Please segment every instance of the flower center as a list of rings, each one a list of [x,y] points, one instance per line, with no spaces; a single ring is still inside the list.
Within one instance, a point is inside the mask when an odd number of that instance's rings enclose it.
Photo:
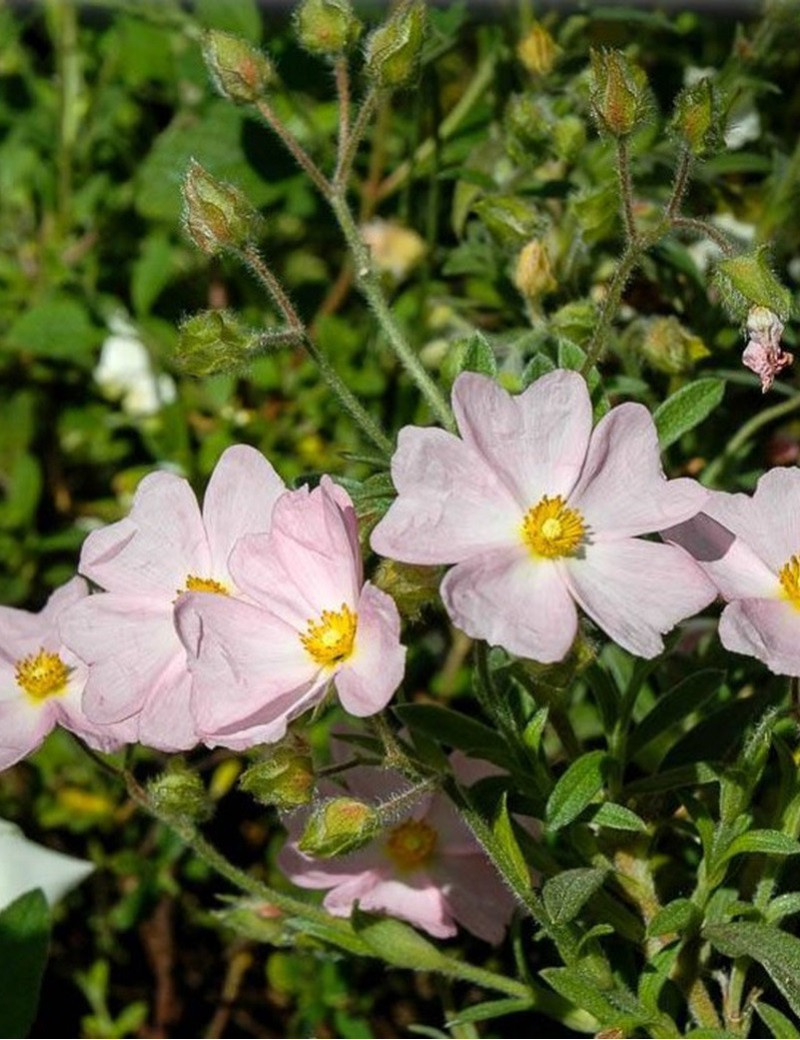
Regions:
[[[330,667],[340,664],[351,655],[357,626],[357,615],[343,603],[339,611],[323,611],[321,617],[316,621],[309,618],[305,634],[300,636],[302,644],[316,664]]]
[[[432,856],[438,837],[436,830],[424,821],[409,820],[391,829],[386,845],[386,849],[390,857],[399,868],[406,870],[415,869],[427,863]]]
[[[565,500],[562,496],[549,497],[545,495],[537,504],[529,509],[524,518],[522,528],[522,539],[534,555],[551,559],[574,554],[586,536],[586,527],[582,516],[577,510],[567,507]]]
[[[70,670],[57,653],[48,652],[41,648],[39,652],[18,660],[15,666],[15,677],[18,685],[35,703],[42,702],[49,697],[64,694]]]
[[[785,565],[779,570],[779,579],[785,595],[795,608],[800,610],[800,555],[793,555]]]
[[[226,586],[222,583],[210,578],[204,578],[189,574],[186,579],[185,589],[179,590],[180,593],[185,592],[201,592],[212,593],[227,596],[229,595],[229,591]]]

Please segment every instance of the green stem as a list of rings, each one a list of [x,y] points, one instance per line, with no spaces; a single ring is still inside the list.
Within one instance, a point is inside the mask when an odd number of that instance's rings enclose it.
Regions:
[[[344,142],[340,132],[340,144],[336,170],[333,179],[334,189],[342,192],[346,191],[355,158],[358,148],[366,133],[367,128],[376,106],[378,94],[374,87],[370,87],[360,107],[350,133]]]
[[[54,24],[59,93],[59,125],[57,163],[58,231],[64,234],[70,226],[70,215],[72,202],[73,160],[74,147],[78,137],[80,120],[81,60],[78,37],[78,28],[75,8],[71,0],[50,4],[50,14]]]
[[[580,373],[586,376],[598,361],[604,351],[614,316],[619,306],[625,285],[639,261],[642,253],[641,247],[630,243],[625,250],[610,282],[593,334],[586,351],[586,359]]]
[[[334,176],[334,183],[337,179],[338,172],[341,167],[343,158],[347,150],[350,138],[350,82],[348,64],[348,60],[344,55],[336,59],[334,70],[339,108],[339,117],[337,155],[337,172]]]
[[[719,247],[725,256],[733,256],[737,249],[725,234],[709,222],[701,219],[676,216],[670,216],[669,221],[671,229],[682,231],[686,231],[702,237],[707,237]]]
[[[673,183],[671,195],[665,208],[665,217],[671,221],[677,215],[688,185],[692,161],[692,155],[688,147],[683,147]]]
[[[392,349],[427,401],[433,413],[447,430],[455,432],[455,424],[448,404],[439,388],[427,372],[411,346],[406,340],[386,300],[368,248],[364,242],[344,195],[338,191],[332,191],[326,196],[337,219],[353,258],[357,283],[373,311]]]
[[[630,164],[627,138],[620,136],[617,140],[617,169],[621,208],[626,239],[629,246],[636,246],[638,236],[633,213],[633,186],[630,171]]]
[[[724,470],[727,464],[733,460],[742,447],[763,427],[791,413],[800,409],[800,392],[789,399],[779,403],[758,413],[741,427],[728,443],[723,453],[711,462],[704,470],[700,476],[701,482],[707,486],[713,486],[718,477]]]
[[[279,117],[274,112],[266,100],[262,99],[255,103],[259,112],[274,132],[280,137],[287,149],[323,195],[327,196],[330,191],[330,185],[327,179]]]

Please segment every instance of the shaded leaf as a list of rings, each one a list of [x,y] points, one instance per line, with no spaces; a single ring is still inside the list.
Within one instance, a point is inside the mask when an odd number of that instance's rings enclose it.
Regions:
[[[606,752],[598,750],[584,755],[571,764],[564,774],[560,777],[549,797],[546,809],[546,821],[551,830],[556,830],[573,821],[594,798],[604,785],[608,759]]]
[[[547,911],[555,924],[566,924],[575,918],[583,906],[602,885],[606,874],[603,870],[592,868],[578,868],[565,871],[549,879],[543,886],[542,894]]]
[[[8,1037],[22,1037],[27,1036],[36,1014],[42,977],[47,957],[50,926],[50,914],[45,896],[39,888],[21,896],[0,912],[0,1035]]]
[[[684,434],[702,422],[721,403],[725,390],[724,380],[713,378],[705,378],[696,380],[682,387],[659,406],[653,416],[662,450],[674,443]]]
[[[800,1015],[800,939],[769,925],[747,922],[734,922],[710,925],[704,929],[704,935],[718,951],[730,957],[748,956],[760,963],[788,1002],[796,1014]]]

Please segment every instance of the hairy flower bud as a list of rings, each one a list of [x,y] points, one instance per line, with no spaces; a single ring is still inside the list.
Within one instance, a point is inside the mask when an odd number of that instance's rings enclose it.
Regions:
[[[692,85],[685,87],[676,98],[671,125],[671,129],[686,145],[693,155],[701,157],[719,148],[723,144],[722,121],[711,80],[707,77]]]
[[[761,246],[753,252],[725,258],[717,262],[714,278],[714,282],[728,311],[735,320],[744,321],[751,308],[757,306],[769,309],[782,321],[788,320],[792,309],[792,297],[788,289],[782,285],[770,268],[767,247]]]
[[[408,85],[416,79],[419,69],[422,48],[427,26],[427,15],[424,0],[414,0],[398,9],[386,23],[373,31],[366,43],[365,64],[366,75],[378,86],[387,89],[397,89]]]
[[[362,29],[362,24],[354,14],[349,0],[303,0],[295,14],[295,31],[302,46],[312,53],[324,55],[338,55],[346,51],[357,41]]]
[[[216,30],[209,30],[204,39],[203,52],[205,61],[217,89],[222,96],[238,103],[252,103],[259,100],[276,78],[274,69],[269,59],[260,51],[244,40],[231,34]]]
[[[542,296],[556,289],[558,285],[553,275],[549,256],[546,245],[539,240],[533,239],[523,248],[518,257],[514,273],[514,283],[519,291],[530,301],[538,300]]]
[[[147,787],[148,793],[156,810],[171,817],[178,817],[201,823],[213,814],[213,807],[200,777],[188,769],[181,759],[174,759],[166,772],[150,781]]]
[[[314,785],[314,773],[311,757],[305,749],[292,740],[272,747],[267,758],[254,764],[245,771],[239,781],[241,788],[263,804],[276,806],[280,809],[292,809],[310,802]]]
[[[328,857],[349,853],[361,847],[373,838],[380,826],[380,817],[377,811],[366,803],[343,796],[324,800],[313,808],[298,846],[302,851],[315,856]]]
[[[183,323],[179,331],[179,339],[176,355],[178,363],[183,370],[195,376],[202,377],[236,370],[251,360],[260,340],[256,333],[240,324],[235,314],[221,310],[209,310],[195,314]]]
[[[559,48],[550,33],[539,22],[534,22],[528,33],[519,42],[516,51],[517,56],[528,72],[540,76],[546,76],[553,68],[559,52]]]
[[[418,619],[423,609],[437,600],[442,575],[441,568],[401,563],[384,558],[379,564],[373,576],[373,583],[392,597],[402,615],[410,619]]]
[[[243,193],[231,185],[216,179],[196,161],[191,159],[183,184],[184,210],[184,225],[187,233],[197,246],[206,253],[213,254],[228,248],[240,248],[252,242],[259,234],[263,225],[263,220]]]
[[[683,327],[675,316],[655,318],[647,323],[641,345],[641,352],[654,369],[672,375],[690,372],[696,361],[708,355],[709,351],[700,339]]]
[[[593,50],[591,54],[591,63],[593,86],[590,96],[594,115],[601,130],[617,137],[627,136],[632,132],[644,113],[646,102],[646,78],[642,69],[632,63],[622,52],[615,50]]]

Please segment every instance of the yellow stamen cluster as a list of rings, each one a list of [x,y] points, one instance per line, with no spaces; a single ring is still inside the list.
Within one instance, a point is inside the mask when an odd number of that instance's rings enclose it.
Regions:
[[[551,559],[570,555],[574,555],[586,536],[586,527],[582,516],[577,510],[567,507],[565,500],[562,496],[549,497],[545,495],[537,504],[529,509],[524,518],[522,528],[522,539],[535,556]]]
[[[186,578],[185,588],[178,592],[201,592],[212,593],[226,596],[230,594],[226,586],[222,583],[210,578],[203,578],[190,574]]]
[[[430,860],[435,848],[438,836],[436,830],[424,821],[408,820],[392,829],[386,843],[386,850],[397,867],[404,870],[411,870],[424,865]]]
[[[70,670],[58,654],[45,651],[43,647],[39,652],[18,660],[15,666],[15,676],[17,684],[34,702],[39,703],[52,696],[60,695],[65,692]]]
[[[800,610],[800,555],[793,555],[785,565],[779,570],[779,579],[785,595],[795,608]]]
[[[352,652],[357,626],[357,615],[343,603],[339,611],[325,610],[317,621],[309,618],[305,634],[300,636],[302,644],[313,660],[319,665],[333,667],[340,664],[348,658]]]

